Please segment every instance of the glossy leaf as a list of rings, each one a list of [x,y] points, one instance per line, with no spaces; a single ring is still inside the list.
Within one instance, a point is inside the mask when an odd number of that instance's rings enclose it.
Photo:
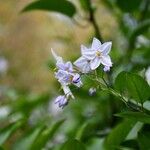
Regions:
[[[64,121],[64,120],[64,119],[57,122],[51,126],[42,131],[42,132],[38,138],[36,139],[31,148],[31,150],[36,150],[34,149],[38,150],[41,150],[43,147],[44,149],[44,147],[48,141],[52,138],[57,131],[60,126],[61,126]]]
[[[139,121],[141,122],[150,124],[150,115],[145,114],[140,112],[125,112],[121,113],[115,115],[117,116],[130,119],[132,120]]]
[[[139,9],[141,2],[141,0],[117,0],[116,3],[121,10],[125,12],[132,12]]]
[[[143,131],[143,130],[139,132],[138,137],[138,141],[140,148],[140,150],[149,150],[150,148],[150,134],[149,130]]]
[[[20,128],[23,122],[24,121],[17,121],[17,122],[10,125],[4,128],[0,131],[0,145],[4,144],[7,139],[19,128]]]
[[[86,148],[83,143],[82,143],[79,141],[75,139],[70,139],[72,140],[68,140],[67,143],[66,141],[60,150],[86,150]]]
[[[65,15],[69,17],[73,17],[75,15],[76,11],[76,9],[74,5],[70,2],[66,0],[40,0],[33,2],[26,6],[23,10],[23,12],[35,10],[42,10],[51,11],[58,12]]]
[[[124,71],[120,73],[117,77],[115,81],[115,86],[118,91],[120,91],[120,93],[124,93],[128,92],[128,94],[129,94],[131,98],[133,98],[137,101],[141,103],[143,103],[147,100],[149,99],[150,95],[150,88],[147,82],[140,76],[136,74],[125,72]]]
[[[130,131],[134,126],[136,122],[137,121],[131,120],[125,120],[119,124],[113,129],[112,130],[108,136],[108,138],[107,136],[104,142],[104,148],[107,150],[116,150],[117,146],[118,148],[119,146],[125,139]]]

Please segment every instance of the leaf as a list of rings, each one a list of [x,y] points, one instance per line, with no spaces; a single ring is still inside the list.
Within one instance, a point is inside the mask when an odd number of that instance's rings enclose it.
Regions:
[[[76,9],[74,5],[70,2],[66,0],[40,0],[33,2],[28,5],[24,8],[22,12],[30,11],[35,10],[44,10],[58,12],[65,15],[69,17],[73,17],[75,15],[76,11]]]
[[[43,126],[41,127],[42,126],[38,127],[33,130],[31,130],[33,131],[29,133],[24,137],[20,139],[20,140],[16,142],[13,148],[13,150],[29,150],[31,147],[36,138],[38,138],[40,134],[40,133],[43,129]]]
[[[76,139],[81,141],[84,136],[84,135],[89,124],[89,122],[88,124],[87,122],[83,124],[79,129],[76,134]]]
[[[86,150],[86,148],[83,143],[82,143],[79,141],[75,139],[70,139],[72,140],[69,140],[63,144],[62,148],[59,150]]]
[[[130,131],[134,126],[136,123],[136,121],[132,120],[125,120],[119,124],[113,129],[112,130],[110,134],[106,138],[104,142],[104,146],[106,150],[116,150],[116,149],[125,139]]]
[[[22,97],[18,99],[17,99],[15,103],[13,101],[13,104],[12,102],[10,106],[12,107],[12,111],[11,114],[13,114],[17,112],[21,112],[25,115],[27,116],[31,113],[29,112],[32,112],[34,108],[45,103],[49,101],[50,97],[50,95],[48,94],[41,94],[43,95],[39,95],[31,98],[26,96],[27,97]]]
[[[143,130],[139,132],[138,137],[138,141],[140,148],[140,150],[150,150],[150,134],[149,130]]]
[[[31,150],[41,150],[43,147],[44,149],[44,147],[48,141],[52,138],[58,129],[62,124],[65,120],[63,120],[65,119],[61,120],[55,123],[51,126],[50,127],[45,129],[46,130],[43,130],[39,137],[36,139],[31,148]]]
[[[139,148],[137,140],[133,139],[129,140],[124,141],[121,145],[122,145],[122,146],[127,148],[127,147],[131,149],[138,150],[139,150]]]
[[[85,11],[89,11],[90,7],[90,0],[79,0],[81,6]]]
[[[150,115],[145,114],[140,112],[124,112],[122,113],[116,114],[116,116],[126,118],[137,121],[140,121],[141,122],[150,124]]]
[[[19,128],[20,128],[23,123],[23,122],[24,121],[20,120],[16,122],[12,124],[11,124],[4,128],[0,131],[0,145],[4,144],[7,139]]]
[[[125,93],[127,91],[129,95],[137,101],[141,103],[143,103],[147,100],[149,99],[150,95],[150,87],[146,81],[140,76],[136,74],[125,72],[124,71],[120,73],[117,77],[115,81],[115,88],[119,91],[120,91],[121,94]]]
[[[116,0],[116,3],[121,10],[125,12],[132,12],[139,9],[141,2],[141,0]]]

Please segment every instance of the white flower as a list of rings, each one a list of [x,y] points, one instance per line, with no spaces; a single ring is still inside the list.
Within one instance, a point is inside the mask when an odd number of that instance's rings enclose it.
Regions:
[[[105,69],[106,70],[108,71],[112,65],[111,59],[109,55],[108,55],[111,49],[112,43],[113,42],[106,42],[102,44],[101,43],[98,39],[94,38],[93,39],[93,40],[91,48],[88,48],[83,45],[81,45],[81,51],[82,57],[81,57],[76,61],[74,63],[83,73],[87,73],[91,71],[92,70],[94,70],[99,67],[100,64],[104,65]]]
[[[148,83],[150,86],[150,66],[149,66],[145,73],[145,76]]]

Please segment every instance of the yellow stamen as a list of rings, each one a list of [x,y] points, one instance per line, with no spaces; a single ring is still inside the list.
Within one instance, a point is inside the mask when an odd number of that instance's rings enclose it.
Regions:
[[[96,56],[100,57],[101,56],[101,52],[97,51],[96,54]]]

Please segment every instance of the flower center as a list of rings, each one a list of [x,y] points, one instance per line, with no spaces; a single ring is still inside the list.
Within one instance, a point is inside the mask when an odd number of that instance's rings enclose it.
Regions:
[[[101,52],[97,51],[96,54],[96,56],[100,57],[101,56]]]
[[[70,76],[69,80],[70,80],[71,83],[73,79],[73,76]]]

